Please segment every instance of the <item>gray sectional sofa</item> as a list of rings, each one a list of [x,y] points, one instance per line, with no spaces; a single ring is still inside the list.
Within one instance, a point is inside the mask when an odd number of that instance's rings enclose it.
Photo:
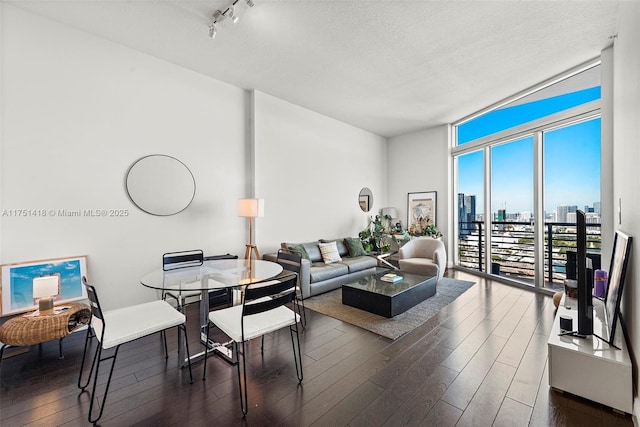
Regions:
[[[368,255],[350,256],[349,251],[343,239],[323,239],[314,242],[296,243],[281,243],[281,249],[285,250],[302,245],[310,259],[303,259],[300,277],[300,285],[304,299],[316,295],[335,289],[340,288],[342,284],[352,282],[374,273],[377,266],[377,258]],[[322,242],[328,242],[335,240],[338,251],[342,260],[338,262],[328,264],[324,263],[318,244]],[[265,254],[262,259],[276,262],[277,254]]]

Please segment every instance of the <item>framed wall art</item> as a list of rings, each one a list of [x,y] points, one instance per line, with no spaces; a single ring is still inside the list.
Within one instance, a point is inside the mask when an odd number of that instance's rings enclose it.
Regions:
[[[1,294],[1,316],[34,310],[38,308],[38,302],[33,295],[33,282],[35,278],[50,276],[58,276],[58,293],[53,296],[54,304],[58,304],[87,298],[86,290],[81,281],[82,276],[87,276],[87,256],[74,257],[44,260],[2,265],[0,290]]]
[[[407,216],[407,227],[409,230],[414,229],[422,229],[429,225],[436,225],[437,200],[436,199],[437,193],[433,191],[431,192],[422,192],[408,193]]]

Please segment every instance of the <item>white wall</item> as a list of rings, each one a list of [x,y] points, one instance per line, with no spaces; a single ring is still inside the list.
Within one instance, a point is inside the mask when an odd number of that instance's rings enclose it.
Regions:
[[[614,190],[614,228],[622,229],[635,238],[631,251],[631,258],[624,290],[622,313],[629,335],[635,370],[635,387],[638,391],[638,353],[640,349],[640,293],[638,279],[640,260],[640,194],[637,183],[637,168],[640,163],[640,82],[640,51],[638,47],[640,43],[640,4],[636,2],[622,2],[620,8],[620,19],[617,38],[614,44]],[[634,403],[634,414],[637,418],[640,413],[640,402],[636,396]],[[621,202],[621,223],[617,217],[619,199]]]
[[[97,285],[104,305],[110,307],[156,298],[156,293],[141,286],[138,279],[145,273],[159,266],[163,252],[201,247],[207,253],[242,252],[246,234],[244,220],[237,217],[237,198],[245,195],[245,91],[12,7],[2,3],[1,77],[0,94],[2,100],[0,154],[1,210],[22,209],[129,209],[128,217],[17,217],[4,215],[0,218],[2,263],[7,263],[88,254],[90,280]],[[179,215],[156,218],[139,210],[128,200],[124,186],[125,172],[138,157],[154,153],[168,154],[181,160],[190,168],[196,180],[196,196],[191,206]]]
[[[259,92],[254,94],[174,65],[1,3],[0,79],[0,189],[0,210],[33,209],[55,210],[98,209],[128,209],[128,217],[1,216],[0,264],[88,254],[90,280],[97,285],[104,307],[109,308],[158,298],[156,292],[140,286],[139,277],[159,266],[163,252],[201,248],[208,254],[231,252],[242,256],[249,232],[246,219],[237,217],[237,198],[255,195],[266,199],[266,216],[256,220],[256,240],[262,253],[275,251],[282,240],[301,241],[357,235],[368,223],[368,217],[387,204],[386,139]],[[196,180],[196,195],[191,207],[171,217],[155,217],[138,210],[126,196],[124,181],[128,167],[141,156],[156,153],[174,156],[189,166]],[[375,194],[371,213],[363,214],[358,205],[358,192],[367,185]]]
[[[256,219],[256,241],[262,254],[276,251],[282,241],[297,242],[351,236],[355,237],[368,223],[369,216],[377,213],[387,202],[387,180],[386,139],[260,92],[256,91],[254,95],[256,178],[256,196],[265,198],[265,217]],[[372,210],[367,214],[361,211],[358,204],[358,195],[362,187],[369,187],[373,194]]]
[[[388,139],[388,159],[389,177],[388,182],[389,206],[397,207],[403,226],[407,226],[407,196],[409,192],[418,192],[437,191],[437,226],[444,235],[445,244],[449,247],[448,242],[449,215],[450,209],[450,177],[448,127],[444,125]]]

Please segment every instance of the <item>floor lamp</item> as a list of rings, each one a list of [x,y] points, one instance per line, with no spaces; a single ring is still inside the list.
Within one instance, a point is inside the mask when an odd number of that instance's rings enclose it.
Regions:
[[[246,246],[245,259],[251,259],[253,252],[258,260],[261,258],[257,247],[253,241],[253,221],[255,217],[264,217],[264,199],[249,198],[247,199],[239,199],[238,208],[239,217],[248,217],[249,219],[250,228],[249,232],[250,240]]]

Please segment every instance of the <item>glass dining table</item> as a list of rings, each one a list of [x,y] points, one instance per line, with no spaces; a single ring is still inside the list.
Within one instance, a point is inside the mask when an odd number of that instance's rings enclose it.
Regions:
[[[203,345],[208,345],[210,349],[221,355],[229,362],[235,363],[235,358],[228,343],[219,343],[211,340],[207,341],[206,328],[209,321],[209,292],[213,290],[230,289],[235,291],[246,285],[275,277],[283,271],[282,266],[273,262],[261,260],[231,259],[204,261],[203,265],[174,269],[166,271],[160,268],[145,275],[140,279],[141,284],[149,288],[175,294],[193,294],[195,290],[201,292],[200,309],[200,340]],[[187,365],[186,352],[184,341],[179,337],[179,356],[183,367]],[[192,361],[204,358],[204,351],[191,356]]]

